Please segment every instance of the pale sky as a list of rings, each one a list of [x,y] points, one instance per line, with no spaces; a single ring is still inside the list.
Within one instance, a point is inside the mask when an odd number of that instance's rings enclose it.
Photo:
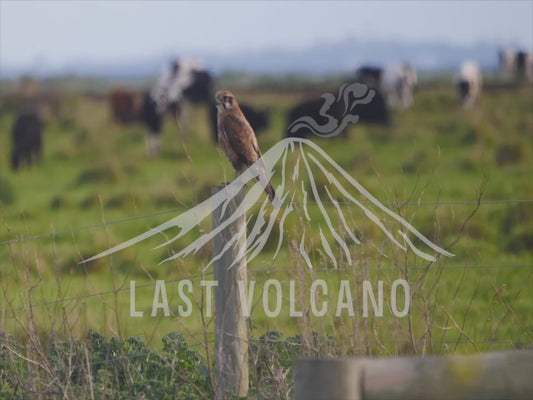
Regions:
[[[417,41],[436,41],[454,44],[470,44],[485,42],[497,44],[515,44],[528,49],[533,48],[533,0],[511,1],[297,1],[290,2],[272,1],[198,1],[194,2],[174,1],[65,1],[27,1],[0,0],[0,65],[21,66],[42,62],[48,65],[61,65],[73,60],[117,61],[191,51],[197,52],[229,52],[247,49],[284,48],[295,49],[310,46],[314,44],[346,39],[375,39]]]

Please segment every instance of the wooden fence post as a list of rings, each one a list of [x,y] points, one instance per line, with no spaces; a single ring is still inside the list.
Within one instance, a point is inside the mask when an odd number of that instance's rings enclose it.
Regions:
[[[517,400],[530,398],[533,391],[533,349],[472,355],[440,356],[373,359],[329,360],[309,360],[297,361],[295,369],[295,388],[296,400],[316,400],[320,399],[355,400],[415,400],[419,399],[450,400],[476,399],[495,400],[502,399]]]
[[[362,373],[361,364],[358,360],[352,359],[346,359],[344,360],[303,360],[297,361],[295,369],[295,396],[296,400],[362,400]]]
[[[215,393],[215,400],[223,400],[227,397],[228,393],[240,397],[246,397],[249,389],[248,349],[249,338],[248,323],[238,291],[238,281],[243,281],[244,287],[248,288],[247,279],[247,267],[246,262],[242,260],[231,268],[228,268],[240,254],[244,254],[246,246],[246,215],[242,215],[220,232],[214,239],[214,251],[215,257],[221,256],[214,262],[214,276],[219,285],[215,287],[215,363],[217,379]],[[213,211],[213,229],[217,228],[222,222],[232,215],[244,198],[245,190],[243,189],[232,198],[225,209],[221,206]],[[240,238],[221,255],[224,248],[228,242],[240,234]],[[213,195],[223,189],[224,185],[212,188]]]
[[[529,398],[533,392],[533,349],[518,350],[471,355],[433,356],[367,360],[363,360],[364,376],[364,400],[379,400],[385,398],[393,400],[412,399],[458,400],[463,399],[475,399],[494,400],[503,399],[516,400]]]

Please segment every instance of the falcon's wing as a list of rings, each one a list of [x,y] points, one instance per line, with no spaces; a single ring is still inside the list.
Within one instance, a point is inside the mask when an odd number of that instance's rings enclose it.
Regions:
[[[234,113],[227,113],[222,120],[221,127],[224,131],[232,149],[247,166],[249,166],[255,162],[261,155],[258,145],[258,143],[252,128],[245,118]]]

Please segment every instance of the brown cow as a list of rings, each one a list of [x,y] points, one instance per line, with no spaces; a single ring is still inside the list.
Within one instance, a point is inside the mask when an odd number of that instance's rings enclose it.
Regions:
[[[140,94],[134,91],[123,89],[114,89],[110,94],[110,105],[113,119],[122,124],[129,124],[139,120],[142,107],[142,99]]]

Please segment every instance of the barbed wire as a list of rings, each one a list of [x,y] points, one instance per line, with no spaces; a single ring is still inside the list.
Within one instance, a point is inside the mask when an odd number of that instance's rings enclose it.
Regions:
[[[31,306],[32,308],[36,308],[58,304],[62,304],[74,301],[79,301],[90,298],[95,297],[99,297],[108,295],[112,294],[116,294],[120,292],[127,292],[132,289],[129,287],[122,287],[117,289],[113,290],[104,291],[77,296],[74,296],[45,302],[41,303],[32,303]],[[184,278],[165,280],[165,284],[168,283],[175,283],[185,279],[194,279],[212,275],[215,273],[213,271],[200,274],[192,275]],[[144,284],[136,285],[135,289],[140,289],[148,287],[152,287],[156,285],[156,281]],[[24,311],[26,307],[19,307],[8,309],[13,313],[17,311]],[[10,315],[5,318],[15,318],[14,315]]]
[[[441,270],[468,269],[481,269],[504,268],[533,268],[533,264],[510,264],[508,265],[452,265],[436,266],[432,268],[441,271]],[[364,271],[399,270],[426,270],[428,266],[419,266],[396,267],[384,266],[368,267],[364,266]],[[268,274],[280,272],[297,272],[301,270],[294,268],[288,269],[280,268],[276,268],[274,269],[253,270],[252,272],[256,274]],[[356,266],[351,268],[314,268],[313,271],[318,272],[354,272]]]
[[[184,211],[191,207],[182,207],[154,213],[95,224],[64,230],[8,240],[0,241],[0,245],[4,245],[64,235],[82,231],[151,218]],[[451,205],[488,205],[511,204],[532,204],[533,200],[523,199],[509,199],[507,200],[459,201],[384,203],[388,206],[428,206]],[[131,291],[129,286],[112,290],[104,291],[77,296],[73,296],[41,303],[32,303],[31,308],[45,307],[57,304],[62,304],[111,295]],[[453,265],[435,266],[436,270],[442,271],[462,269],[512,269],[533,268],[533,264],[512,264],[498,265],[484,264],[482,265]],[[479,344],[492,345],[505,345],[517,347],[529,346],[533,345],[533,341],[488,340],[475,342]],[[253,269],[252,274],[272,274],[282,272],[290,273],[300,271],[296,268]],[[195,279],[214,275],[212,271],[168,280],[164,283],[176,283],[185,279]],[[320,268],[313,271],[324,273],[354,272],[354,268]],[[367,270],[377,271],[382,270],[403,270],[407,268],[391,266],[363,267]],[[26,310],[27,306],[22,306],[16,308],[6,309],[2,311],[10,311],[12,315],[3,315],[7,319],[14,319],[17,312]],[[449,344],[472,344],[468,341],[461,341],[445,340],[438,343]],[[139,285],[135,289],[141,289],[156,286],[156,281]],[[189,345],[189,347],[205,347],[215,342],[210,340],[208,343],[198,343]],[[250,338],[250,342],[273,341],[267,338]],[[407,270],[424,270],[428,267],[410,266]],[[302,345],[298,343],[293,343],[288,339],[275,339],[288,344]],[[403,341],[392,340],[379,340],[383,343],[399,343]],[[354,205],[350,202],[338,202],[341,206]],[[306,202],[307,205],[317,205],[317,202]],[[321,203],[328,206],[335,205],[330,202]],[[208,331],[208,336],[215,334]],[[206,334],[202,332],[198,337]]]
[[[155,217],[172,213],[186,210],[188,209],[184,207],[175,209],[163,211],[145,215],[126,218],[118,220],[103,223],[93,224],[85,226],[64,230],[46,233],[3,241],[0,242],[0,245],[5,245],[9,244],[29,241],[39,239],[58,236],[64,235],[86,230],[104,227],[139,220]]]
[[[86,230],[94,229],[130,222],[156,217],[173,213],[189,210],[194,207],[181,207],[139,216],[125,218],[112,221],[94,224],[68,229],[12,239],[8,240],[0,241],[0,246],[5,245],[59,236],[70,234]],[[450,205],[482,205],[517,204],[533,204],[533,199],[506,199],[502,200],[462,201],[457,201],[419,202],[387,202],[383,203],[386,207],[399,206],[427,206]],[[341,206],[347,206],[354,204],[351,202],[338,202],[337,204]],[[337,205],[331,202],[325,201],[320,203],[327,206],[332,206]],[[306,201],[305,205],[318,205],[318,202]],[[361,201],[362,204],[373,204],[369,201]],[[304,205],[300,202],[294,202],[293,205]],[[256,205],[262,205],[262,203],[257,202]],[[283,205],[288,205],[288,203],[283,203]]]

